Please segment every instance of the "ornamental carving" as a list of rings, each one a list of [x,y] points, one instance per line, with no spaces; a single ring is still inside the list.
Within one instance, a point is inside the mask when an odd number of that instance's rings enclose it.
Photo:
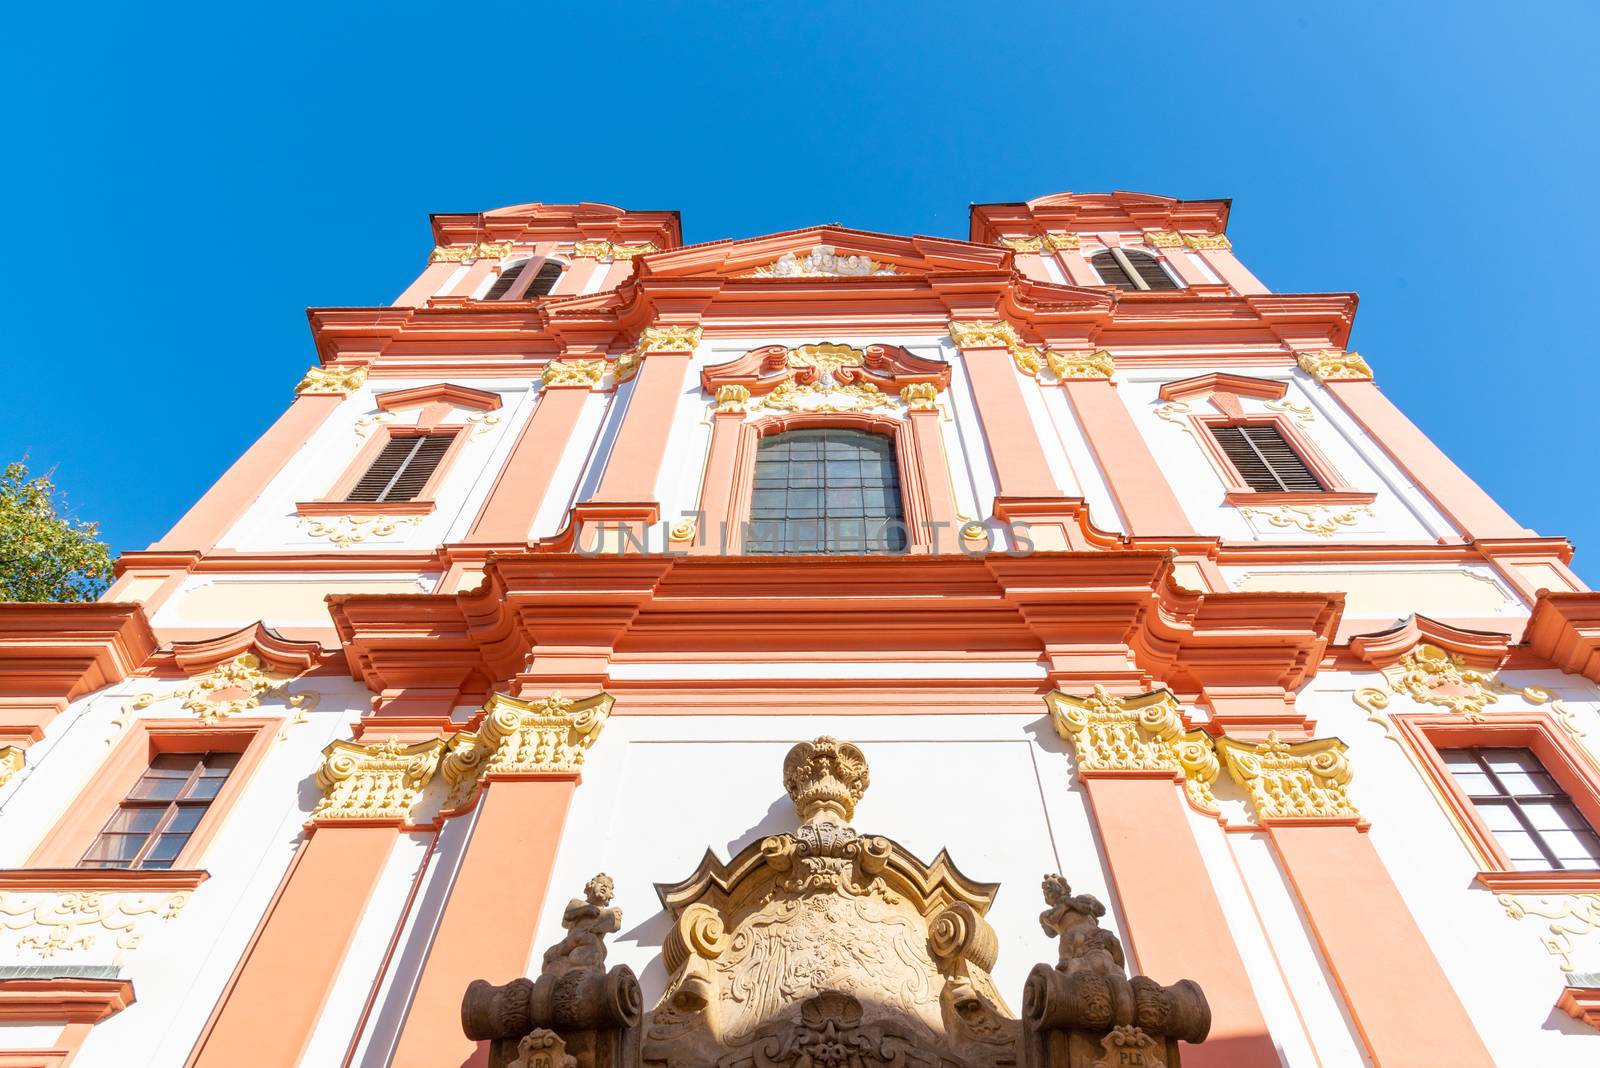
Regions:
[[[1183,779],[1186,795],[1196,807],[1212,814],[1218,811],[1213,788],[1221,770],[1212,742],[1202,730],[1185,730],[1176,698],[1165,689],[1125,698],[1114,695],[1101,685],[1086,698],[1055,691],[1045,696],[1058,735],[1073,746],[1080,771],[1166,770]]]
[[[1042,251],[1045,242],[1040,236],[1017,238],[1003,237],[996,239],[996,244],[1018,253],[1038,253]]]
[[[1337,739],[1316,739],[1292,743],[1283,742],[1274,731],[1265,742],[1256,744],[1223,737],[1215,743],[1233,779],[1246,790],[1259,819],[1358,818],[1359,813],[1348,797],[1347,788],[1352,774],[1343,743]]]
[[[1089,353],[1063,353],[1049,350],[1046,354],[1047,364],[1057,380],[1110,379],[1115,370],[1113,358],[1107,350],[1102,349]]]
[[[462,732],[453,739],[442,761],[442,772],[452,791],[446,805],[455,807],[468,801],[485,774],[572,774],[581,769],[587,751],[597,740],[611,712],[613,698],[602,693],[577,701],[556,694],[538,701],[525,701],[502,694],[494,694],[485,706],[485,715],[476,732]]]
[[[1114,371],[1114,362],[1110,353],[1104,349],[1088,353],[1060,353],[1023,342],[1011,324],[1000,320],[965,322],[952,320],[949,324],[949,334],[959,349],[1004,348],[1010,353],[1018,369],[1037,380],[1046,369],[1058,381],[1081,379],[1109,379]]]
[[[1144,237],[1148,244],[1155,248],[1161,249],[1182,247],[1184,243],[1182,236],[1176,232],[1154,230],[1145,232]]]
[[[394,738],[369,746],[342,740],[333,742],[324,750],[325,760],[316,773],[316,782],[325,794],[311,815],[319,820],[406,820],[437,770],[446,744],[442,738],[407,745]]]
[[[1183,243],[1192,250],[1200,251],[1209,250],[1231,250],[1231,242],[1225,234],[1211,234],[1185,233],[1181,235]]]
[[[1359,526],[1363,520],[1374,517],[1371,508],[1366,505],[1342,506],[1312,505],[1279,505],[1275,506],[1242,506],[1239,511],[1244,517],[1263,520],[1269,527],[1284,530],[1294,530],[1320,537],[1330,538],[1344,530]]]
[[[896,346],[870,345],[863,349],[836,343],[817,343],[790,348],[774,345],[753,350],[736,361],[704,370],[701,386],[714,394],[718,412],[758,412],[767,411],[819,413],[886,411],[936,406],[937,393],[948,384],[949,368],[945,363],[922,359]]]
[[[727,414],[742,414],[746,412],[750,397],[749,387],[735,383],[729,383],[717,387],[715,394],[716,412]]]
[[[1393,695],[1410,697],[1416,703],[1441,707],[1474,722],[1483,721],[1490,706],[1498,704],[1502,697],[1519,696],[1531,706],[1548,705],[1562,727],[1576,738],[1583,734],[1571,710],[1553,691],[1535,685],[1518,689],[1499,682],[1497,668],[1471,668],[1461,655],[1429,643],[1421,643],[1394,662],[1380,669],[1388,688],[1364,687],[1353,694],[1354,702],[1368,713],[1369,720],[1382,726],[1388,736],[1398,740],[1384,712]]]
[[[295,388],[296,395],[335,394],[346,398],[361,387],[367,376],[366,367],[311,367]]]
[[[189,680],[182,686],[166,693],[144,692],[132,697],[112,723],[120,730],[135,713],[167,701],[180,701],[182,710],[195,713],[202,724],[209,725],[258,708],[267,700],[280,701],[294,713],[285,726],[304,721],[307,714],[317,707],[321,694],[314,690],[290,691],[290,677],[264,671],[261,657],[246,651]]]
[[[1519,921],[1528,918],[1536,919],[1545,928],[1540,940],[1549,954],[1560,962],[1560,971],[1570,974],[1576,970],[1574,954],[1590,957],[1600,968],[1600,955],[1596,955],[1591,937],[1600,932],[1600,894],[1550,895],[1528,895],[1500,894],[1495,898],[1511,919]]]
[[[1046,233],[1044,240],[1045,247],[1051,251],[1057,252],[1062,251],[1077,251],[1081,248],[1080,235],[1076,233]]]
[[[386,538],[397,534],[402,527],[419,525],[421,516],[352,515],[333,516],[308,515],[297,518],[308,538],[326,538],[336,547],[345,548],[374,539]]]
[[[638,256],[656,252],[660,249],[655,243],[649,241],[629,244],[615,243],[609,240],[602,239],[575,242],[574,257],[597,259],[605,264],[617,259],[630,260]]]
[[[900,273],[893,265],[876,261],[865,255],[840,255],[830,245],[819,245],[803,254],[792,252],[783,255],[773,263],[738,276],[742,278],[800,278],[890,276]]]
[[[937,409],[938,388],[931,383],[915,383],[904,387],[900,391],[901,402],[911,411],[929,411]]]
[[[435,263],[444,262],[468,264],[479,258],[500,258],[510,255],[513,250],[513,242],[508,241],[496,243],[486,242],[463,245],[436,246],[430,257],[430,262]]]
[[[796,830],[755,841],[725,864],[708,851],[689,879],[656,887],[672,923],[661,948],[669,979],[660,1001],[639,1021],[637,984],[625,967],[605,972],[605,936],[621,928],[621,914],[610,906],[611,881],[600,876],[569,904],[562,923],[569,933],[545,955],[541,975],[497,987],[478,980],[467,991],[461,1019],[468,1038],[490,1041],[489,1068],[520,1064],[524,1048],[552,1049],[549,1038],[526,1043],[541,1028],[553,1033],[583,1068],[1097,1068],[1120,1050],[1178,1068],[1179,1041],[1202,1042],[1209,1028],[1209,1009],[1199,988],[1187,980],[1168,987],[1126,974],[1122,947],[1099,923],[1105,907],[1088,895],[1074,895],[1061,876],[1046,877],[1042,929],[1060,942],[1056,962],[1035,967],[1023,992],[1023,1020],[1013,1016],[990,978],[1000,943],[985,917],[999,887],[970,880],[941,852],[930,866],[888,838],[859,832],[847,822],[870,784],[867,757],[852,743],[824,737],[792,747],[783,764],[783,782],[799,820]]]
[[[21,748],[13,746],[2,746],[0,750],[0,787],[4,786],[11,778],[25,766],[24,752]]]
[[[1369,380],[1373,378],[1373,371],[1359,353],[1332,349],[1298,353],[1298,366],[1320,382],[1347,380]]]
[[[703,334],[702,326],[653,326],[645,328],[641,333],[634,348],[620,355],[615,364],[615,378],[619,384],[632,378],[637,372],[642,356],[656,352],[693,352],[698,346]]]
[[[546,364],[541,375],[541,383],[545,388],[573,386],[592,388],[600,383],[605,373],[605,360],[576,360],[568,361],[553,359]]]
[[[76,891],[56,893],[26,893],[0,892],[0,930],[7,936],[0,944],[0,960],[50,960],[60,955],[70,955],[74,964],[102,961],[112,964],[122,964],[128,951],[138,948],[152,923],[174,919],[189,901],[191,891],[150,894],[130,894],[102,891]]]

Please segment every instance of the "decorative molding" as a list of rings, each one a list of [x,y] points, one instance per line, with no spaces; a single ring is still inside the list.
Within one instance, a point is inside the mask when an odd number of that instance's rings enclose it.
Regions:
[[[1302,427],[1308,426],[1314,422],[1316,417],[1314,411],[1309,405],[1301,404],[1284,399],[1265,401],[1263,405],[1267,410],[1281,413],[1291,418]]]
[[[726,414],[744,414],[747,410],[751,394],[748,387],[737,383],[729,383],[718,386],[715,393],[716,412]]]
[[[416,387],[377,393],[373,404],[384,413],[424,407],[435,402],[443,402],[453,407],[489,412],[501,409],[503,402],[499,393],[448,382],[440,382]]]
[[[670,325],[646,327],[639,336],[634,348],[620,355],[615,363],[615,381],[619,384],[631,379],[637,372],[642,357],[653,352],[693,352],[698,346],[703,335],[703,328],[699,326]]]
[[[325,794],[312,813],[314,820],[405,821],[437,769],[446,746],[444,739],[433,739],[408,745],[393,738],[368,746],[345,740],[334,741],[324,750],[325,760],[316,773],[316,781]]]
[[[1114,361],[1110,353],[1105,348],[1088,353],[1064,353],[1052,350],[1046,352],[1047,365],[1058,380],[1106,380],[1111,378],[1115,370]]]
[[[0,787],[4,787],[11,778],[25,766],[25,757],[24,750],[15,746],[0,746]]]
[[[541,375],[541,385],[546,388],[575,386],[579,387],[592,388],[600,384],[606,369],[604,359],[567,361],[553,358],[545,366]]]
[[[804,253],[788,252],[771,264],[736,276],[740,278],[802,278],[892,276],[900,273],[894,265],[876,261],[865,255],[839,255],[831,245],[819,245]]]
[[[514,246],[512,241],[496,242],[480,242],[475,244],[436,246],[430,256],[430,263],[446,262],[450,263],[469,264],[480,258],[500,258],[511,255]]]
[[[827,341],[794,347],[771,345],[752,350],[737,360],[703,370],[701,376],[701,387],[714,395],[718,412],[784,412],[823,413],[894,411],[909,405],[902,392],[909,387],[917,387],[910,396],[930,396],[936,401],[938,392],[948,385],[950,369],[947,363],[919,358],[896,346],[870,345],[863,349]]]
[[[399,516],[350,514],[337,516],[304,515],[297,518],[308,537],[327,538],[334,546],[344,548],[373,539],[388,537],[397,533],[400,527],[408,525],[414,526],[420,523],[421,516]]]
[[[1342,530],[1357,526],[1362,520],[1374,516],[1368,505],[1342,506],[1308,505],[1277,505],[1268,507],[1241,506],[1240,513],[1247,517],[1259,517],[1271,526],[1280,529],[1294,529],[1320,537],[1332,537]]]
[[[48,961],[59,954],[106,958],[104,937],[109,936],[112,941],[109,964],[122,964],[128,951],[138,948],[153,921],[169,921],[177,917],[192,896],[188,890],[173,893],[125,894],[106,891],[84,891],[21,893],[0,891],[0,931],[16,933],[9,947],[0,944],[0,960],[7,949],[16,954],[26,953]]]
[[[697,533],[697,525],[695,519],[691,517],[682,517],[669,528],[669,539],[674,542],[683,543],[690,543],[695,540]]]
[[[290,691],[290,676],[264,671],[262,659],[253,652],[244,652],[202,674],[192,676],[185,685],[167,693],[143,692],[129,699],[112,723],[115,729],[106,744],[111,744],[136,713],[164,702],[181,701],[181,709],[196,714],[201,724],[210,726],[260,707],[265,700],[279,700],[295,714],[283,726],[278,737],[283,738],[290,726],[305,721],[306,715],[318,706],[322,694],[314,690]]]
[[[630,244],[616,243],[607,239],[578,241],[574,244],[574,257],[596,259],[603,263],[608,263],[618,259],[630,260],[638,256],[660,251],[659,247],[653,242],[648,241]]]
[[[475,733],[461,733],[452,739],[442,762],[442,772],[452,791],[446,805],[456,808],[470,799],[484,775],[573,775],[581,770],[586,754],[599,737],[612,709],[613,698],[604,692],[576,701],[556,694],[538,701],[525,701],[496,692],[484,706],[485,716]]]
[[[1196,807],[1211,814],[1218,811],[1212,788],[1221,771],[1212,742],[1202,730],[1185,730],[1177,699],[1165,688],[1128,698],[1115,695],[1098,685],[1087,698],[1054,691],[1045,696],[1057,734],[1073,746],[1080,772],[1168,770],[1183,780],[1185,792]]]
[[[1359,353],[1342,350],[1329,349],[1299,353],[1297,357],[1298,367],[1320,382],[1351,380],[1372,380],[1373,371]]]
[[[855,744],[820,735],[814,741],[798,743],[790,749],[784,761],[782,782],[801,822],[812,822],[829,814],[834,820],[847,822],[854,817],[855,807],[870,784],[870,773],[864,754]]]
[[[1560,961],[1560,970],[1565,973],[1574,973],[1573,955],[1577,950],[1575,939],[1584,939],[1600,930],[1600,894],[1529,896],[1498,894],[1496,900],[1511,919],[1519,921],[1528,917],[1550,922],[1540,940],[1549,954]]]
[[[295,395],[336,395],[348,397],[362,386],[368,376],[366,367],[310,367],[294,389]]]
[[[1358,689],[1351,695],[1354,702],[1368,714],[1368,720],[1384,728],[1387,737],[1399,741],[1385,712],[1391,700],[1390,694],[1409,697],[1418,704],[1440,706],[1475,723],[1485,721],[1488,707],[1498,703],[1501,697],[1516,695],[1532,706],[1548,705],[1560,726],[1576,739],[1584,735],[1572,711],[1554,691],[1536,685],[1516,689],[1498,680],[1498,667],[1473,667],[1459,654],[1424,641],[1380,670],[1389,686],[1389,692],[1371,686]]]
[[[948,325],[949,332],[958,349],[1004,348],[1010,353],[1018,368],[1034,379],[1046,365],[1046,354],[1042,348],[1024,343],[1010,323],[1001,320],[967,321],[951,320]]]
[[[902,387],[900,393],[901,401],[909,411],[928,411],[937,410],[938,387],[932,383],[915,383]]]
[[[1224,234],[1184,233],[1180,235],[1183,242],[1189,249],[1197,251],[1212,250],[1231,250],[1232,246],[1228,237]]]
[[[1360,818],[1346,791],[1352,775],[1344,743],[1336,738],[1315,739],[1293,743],[1284,743],[1274,731],[1261,743],[1244,742],[1224,736],[1215,743],[1232,778],[1247,791],[1259,820]]]
[[[1175,248],[1181,248],[1185,243],[1182,236],[1176,232],[1157,230],[1146,230],[1143,235],[1146,242],[1153,247],[1160,249]]]
[[[1078,251],[1081,246],[1080,235],[1076,233],[1059,233],[1046,233],[1044,240],[1045,248],[1053,252],[1068,251]]]
[[[1573,979],[1569,977],[1569,985],[1563,990],[1556,1003],[1560,1010],[1600,1031],[1600,975],[1590,974],[1583,985],[1573,985]]]
[[[834,383],[818,383],[798,384],[791,381],[782,383],[749,406],[753,410],[823,413],[860,412],[893,407],[893,400],[870,382],[846,385]]]
[[[1039,253],[1043,250],[1044,242],[1043,237],[1034,236],[1018,238],[1002,237],[996,239],[996,245],[1010,249],[1017,253]]]

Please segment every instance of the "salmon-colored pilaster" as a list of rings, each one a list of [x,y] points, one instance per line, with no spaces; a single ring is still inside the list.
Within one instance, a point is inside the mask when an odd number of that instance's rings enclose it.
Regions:
[[[1265,294],[1270,291],[1228,250],[1221,248],[1208,248],[1196,251],[1216,273],[1220,277],[1240,295],[1252,295]]]
[[[476,978],[502,984],[525,974],[532,954],[538,923],[577,774],[489,776],[482,786],[478,816],[437,929],[391,1063],[394,1068],[453,1068],[474,1062],[478,1045],[461,1035],[460,1004],[467,985]]]
[[[933,528],[947,532],[932,545],[934,551],[957,551],[957,508],[946,447],[941,428],[942,414],[936,409],[914,409],[907,412],[911,433],[911,445],[919,459],[914,469],[923,481],[923,499],[926,503],[929,522],[945,525]]]
[[[418,277],[394,302],[394,306],[407,306],[418,307],[426,305],[429,299],[437,294],[446,281],[460,267],[456,262],[431,262]]]
[[[1075,249],[1057,248],[1056,256],[1064,271],[1070,284],[1080,286],[1099,286],[1104,284],[1081,251]]]
[[[187,1062],[190,1068],[232,1068],[244,1064],[296,1065],[303,1054],[366,906],[396,840],[397,821],[318,826],[306,838],[210,1022]]]
[[[467,272],[456,284],[448,295],[460,297],[472,297],[490,276],[498,274],[499,260],[492,257],[483,257],[474,261]]]
[[[1169,772],[1081,772],[1139,973],[1171,978],[1192,978],[1202,986],[1212,1010],[1212,1029],[1205,1044],[1184,1049],[1184,1063],[1195,1068],[1277,1068],[1280,1062],[1195,839],[1180,795]],[[1174,907],[1173,887],[1183,887],[1182,907]]]
[[[1488,1068],[1495,1063],[1366,834],[1351,823],[1324,825],[1303,821],[1266,821],[1267,831],[1374,1063],[1381,1068]]]
[[[154,550],[182,550],[209,551],[244,514],[281,470],[339,406],[345,397],[342,393],[302,392],[279,419],[240,457],[164,537],[150,547]]]
[[[655,502],[657,480],[666,456],[665,446],[669,439],[678,404],[683,394],[694,345],[685,337],[678,340],[679,347],[644,352],[639,357],[639,370],[601,480],[592,499],[597,503],[636,503]]]
[[[551,486],[558,463],[573,434],[587,398],[591,395],[591,384],[580,381],[553,386],[553,377],[548,375],[534,408],[466,540],[470,544],[526,544],[535,518]]]
[[[573,260],[557,281],[551,292],[555,296],[575,295],[583,293],[589,281],[597,271],[604,270],[605,265],[591,257],[580,257]]]
[[[1167,264],[1179,277],[1184,286],[1207,285],[1212,284],[1212,280],[1189,256],[1183,248],[1171,248],[1164,256]]]
[[[733,497],[738,479],[738,460],[740,437],[745,415],[741,410],[713,413],[711,435],[699,507],[704,516],[695,542],[690,548],[691,553],[708,554],[721,552],[725,533],[736,526],[733,507]]]
[[[1163,470],[1154,457],[1112,382],[1104,379],[1068,379],[1062,385],[1120,509],[1130,534],[1146,536],[1190,534],[1194,532]]]
[[[961,351],[997,480],[997,495],[1003,497],[1042,498],[1062,496],[1062,491],[1056,484],[1040,447],[1038,434],[1022,393],[1010,351],[1003,347],[962,347]]]
[[[1517,524],[1502,508],[1443,453],[1369,379],[1327,380],[1326,387],[1362,426],[1379,443],[1468,538],[1501,538],[1526,536],[1531,533]]]

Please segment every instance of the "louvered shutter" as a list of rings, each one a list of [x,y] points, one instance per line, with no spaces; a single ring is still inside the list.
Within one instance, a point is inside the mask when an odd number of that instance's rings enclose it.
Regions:
[[[1224,453],[1250,488],[1259,492],[1320,492],[1326,490],[1309,467],[1284,438],[1277,427],[1268,425],[1246,425],[1242,426],[1212,426],[1211,431]]]
[[[1124,254],[1139,276],[1149,290],[1175,290],[1180,288],[1166,272],[1155,256],[1137,251],[1124,250]]]
[[[512,266],[504,271],[484,296],[483,300],[497,300],[502,299],[515,283],[527,265],[527,261],[523,261]]]
[[[1137,289],[1136,285],[1110,250],[1095,254],[1091,259],[1091,263],[1099,275],[1103,283],[1121,289],[1130,290]]]
[[[397,436],[386,443],[378,456],[347,497],[352,502],[412,501],[418,497],[443,458],[453,437],[452,433]]]
[[[547,260],[540,268],[523,295],[524,299],[528,299],[548,295],[551,291],[563,272],[562,264],[553,260]]]

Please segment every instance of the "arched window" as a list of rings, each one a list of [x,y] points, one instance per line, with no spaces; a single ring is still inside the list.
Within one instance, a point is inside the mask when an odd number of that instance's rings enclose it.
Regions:
[[[524,290],[513,299],[531,299],[548,295],[563,272],[563,264],[553,259],[545,259]],[[516,287],[516,283],[533,261],[522,261],[507,268],[484,295],[483,300],[497,300],[506,299]]]
[[[563,266],[560,262],[553,260],[545,260],[523,294],[521,299],[529,299],[548,295],[551,291],[563,272]]]
[[[1125,290],[1153,291],[1158,290],[1175,290],[1181,288],[1167,273],[1156,257],[1142,251],[1113,248],[1097,253],[1091,258],[1091,262],[1104,284]]]
[[[791,431],[763,438],[757,452],[746,551],[753,554],[848,554],[904,552],[908,545],[893,440],[887,436],[853,429],[821,428]]]
[[[528,265],[529,261],[521,261],[505,269],[483,297],[484,300],[502,300],[511,289]]]

